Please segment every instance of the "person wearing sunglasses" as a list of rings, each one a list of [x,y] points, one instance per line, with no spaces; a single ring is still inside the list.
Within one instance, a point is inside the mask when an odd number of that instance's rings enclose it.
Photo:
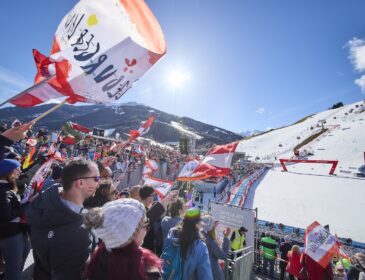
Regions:
[[[85,222],[86,226],[94,228],[96,234],[102,241],[96,250],[86,268],[86,276],[88,280],[109,279],[131,279],[135,280],[150,279],[161,279],[161,261],[155,254],[148,250],[141,247],[150,223],[147,218],[144,205],[135,199],[125,198],[106,203],[102,208],[94,208],[85,214]]]
[[[59,195],[57,188],[50,188],[39,195],[30,206],[30,210],[27,214],[27,219],[31,229],[31,240],[35,264],[33,274],[33,279],[81,279],[86,260],[88,259],[92,243],[90,230],[84,227],[81,212],[84,200],[93,195],[98,188],[100,177],[99,171],[97,166],[94,162],[85,160],[70,161],[61,172],[61,181],[63,193]]]
[[[85,208],[101,207],[106,203],[110,201],[114,200],[118,198],[118,193],[112,181],[108,180],[110,181],[99,181],[102,183],[100,183],[98,188],[95,193],[95,195],[90,197],[85,200],[84,204],[83,204]]]

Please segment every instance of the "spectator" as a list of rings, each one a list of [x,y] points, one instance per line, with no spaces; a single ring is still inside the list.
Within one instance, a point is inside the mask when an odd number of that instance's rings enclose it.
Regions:
[[[22,139],[26,136],[27,131],[34,125],[34,121],[30,123],[24,124],[20,126],[12,128],[6,130],[0,134],[0,159],[1,161],[4,157],[4,151],[6,146],[10,146],[14,143]]]
[[[280,272],[280,280],[282,280],[285,278],[285,274],[287,265],[288,257],[287,255],[290,250],[291,250],[292,246],[290,242],[290,238],[287,234],[285,237],[284,235],[284,242],[280,244],[279,250],[281,259],[279,264]]]
[[[287,253],[287,257],[288,263],[286,267],[286,271],[290,274],[289,275],[290,280],[294,280],[294,276],[295,277],[298,279],[304,279],[304,276],[300,274],[300,272],[302,269],[303,268],[300,261],[300,257],[301,255],[299,247],[297,245],[293,245],[291,251],[288,251]]]
[[[160,219],[167,209],[169,204],[176,201],[177,191],[172,191],[160,202],[153,203],[154,189],[149,186],[144,186],[140,188],[139,196],[140,194],[141,201],[145,206],[146,210],[146,214],[148,218],[150,223],[150,227],[146,235],[143,245],[143,247],[148,249],[156,253],[155,235],[154,224]]]
[[[244,227],[240,227],[237,231],[236,229],[232,234],[231,239],[231,247],[232,251],[236,251],[241,249],[245,247],[246,245],[245,234],[247,231],[248,230]]]
[[[146,234],[149,223],[146,216],[144,205],[133,199],[127,199],[129,198],[110,202],[106,204],[100,209],[94,209],[88,212],[85,217],[86,223],[90,226],[94,226],[96,234],[103,241],[91,258],[86,270],[88,279],[92,280],[101,279],[161,279],[161,266],[159,258],[150,251],[140,247]]]
[[[27,226],[25,223],[21,223],[21,218],[24,214],[28,203],[21,204],[17,196],[17,189],[16,180],[20,173],[20,163],[17,161],[9,159],[0,160],[0,251],[1,251],[5,261],[5,274],[8,279],[12,280],[21,279],[21,275],[25,261],[29,252],[30,248],[29,240],[27,232]]]
[[[209,280],[213,279],[208,249],[201,236],[199,233],[201,227],[200,210],[199,208],[191,208],[185,212],[185,214],[182,225],[171,229],[166,242],[166,249],[172,242],[178,242],[180,245],[180,253],[183,264],[183,280],[193,279],[198,280]]]
[[[56,188],[51,188],[40,194],[38,198],[32,203],[27,217],[31,228],[31,239],[35,264],[33,275],[33,279],[81,279],[85,263],[89,256],[91,246],[90,231],[83,226],[83,218],[81,212],[84,200],[94,194],[100,180],[99,171],[96,164],[94,162],[84,160],[72,161],[62,170],[61,179],[63,189],[63,193],[60,197]]]
[[[351,259],[351,265],[349,270],[347,274],[348,280],[358,280],[361,272],[365,273],[365,254],[361,253],[356,253]]]
[[[182,221],[182,217],[184,213],[184,204],[182,200],[180,199],[176,199],[178,200],[171,204],[169,208],[170,216],[165,216],[162,220],[161,224],[163,236],[164,241],[167,237],[168,233],[170,229],[176,226]]]
[[[106,203],[113,200],[117,199],[117,195],[118,195],[117,191],[115,187],[111,181],[105,181],[101,183],[100,184],[95,193],[95,195],[86,199],[83,204],[86,208],[101,207]]]
[[[223,280],[225,279],[223,271],[219,263],[219,259],[225,260],[228,256],[230,247],[230,241],[228,238],[231,232],[230,228],[226,228],[223,233],[224,237],[222,246],[219,245],[216,236],[216,227],[218,224],[218,222],[213,220],[212,216],[208,215],[202,216],[202,228],[203,234],[205,238],[205,242],[208,248],[211,266],[212,274],[214,280]]]
[[[141,199],[139,195],[139,192],[141,187],[140,185],[136,185],[134,186],[133,186],[129,189],[130,197],[139,201],[141,201]]]
[[[277,245],[276,241],[271,237],[269,233],[265,233],[265,237],[262,237],[260,241],[261,243],[261,250],[263,253],[263,271],[266,276],[267,274],[267,269],[270,265],[269,274],[270,277],[274,277],[274,269],[276,253]]]
[[[59,185],[61,181],[61,174],[63,169],[61,166],[57,165],[53,167],[51,176],[48,177],[45,181],[42,187],[41,191],[45,191],[46,190],[54,185]]]
[[[128,198],[130,197],[130,193],[128,187],[127,189],[123,189],[118,195],[118,198]]]
[[[304,278],[312,280],[328,280],[333,279],[333,275],[332,268],[330,263],[324,268],[318,263],[312,259],[312,258],[305,254],[301,254],[301,264],[303,265],[305,273]]]

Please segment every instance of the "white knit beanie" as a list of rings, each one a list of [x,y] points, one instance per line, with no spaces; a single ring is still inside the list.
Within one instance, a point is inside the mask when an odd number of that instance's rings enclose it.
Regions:
[[[107,249],[111,249],[126,246],[132,242],[139,227],[143,224],[145,215],[145,208],[143,204],[134,199],[125,198],[112,201],[105,204],[102,208],[102,217],[103,221],[101,225],[95,229],[96,234],[98,238],[102,239]]]

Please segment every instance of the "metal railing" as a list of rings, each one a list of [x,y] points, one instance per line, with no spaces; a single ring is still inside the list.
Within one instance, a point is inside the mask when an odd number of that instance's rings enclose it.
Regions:
[[[225,270],[224,272],[226,280],[250,280],[254,261],[254,246],[250,246],[236,251],[231,252],[231,257],[225,261]]]

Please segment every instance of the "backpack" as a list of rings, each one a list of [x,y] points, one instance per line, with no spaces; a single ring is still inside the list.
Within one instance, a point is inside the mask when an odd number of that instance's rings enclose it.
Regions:
[[[163,280],[180,280],[182,279],[183,269],[183,264],[180,252],[180,245],[174,241],[170,241],[165,247],[161,256],[162,262]]]

